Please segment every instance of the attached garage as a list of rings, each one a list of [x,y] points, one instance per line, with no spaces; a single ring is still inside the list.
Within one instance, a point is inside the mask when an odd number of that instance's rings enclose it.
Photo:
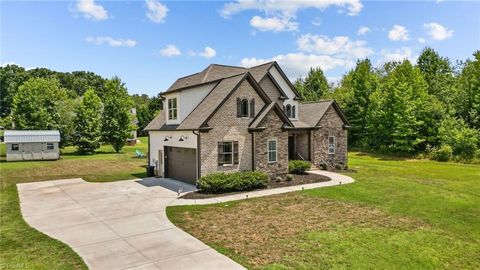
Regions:
[[[189,148],[173,147],[165,146],[165,177],[171,178],[192,184],[195,184],[197,178],[196,153],[196,149]]]

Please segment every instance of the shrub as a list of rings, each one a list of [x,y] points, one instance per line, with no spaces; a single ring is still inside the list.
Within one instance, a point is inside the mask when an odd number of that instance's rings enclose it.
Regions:
[[[305,172],[311,168],[311,163],[307,161],[297,160],[293,160],[289,162],[289,172],[295,174],[305,174]]]
[[[452,147],[449,145],[443,145],[438,149],[434,149],[431,153],[431,159],[443,162],[449,161],[451,159],[453,151]]]
[[[250,172],[214,173],[201,177],[197,182],[198,186],[201,191],[208,193],[216,193],[251,190],[258,188],[265,188],[269,180],[269,176],[266,173],[258,171],[252,171]]]
[[[287,174],[286,177],[286,181],[292,181],[294,177],[293,176],[292,174]]]

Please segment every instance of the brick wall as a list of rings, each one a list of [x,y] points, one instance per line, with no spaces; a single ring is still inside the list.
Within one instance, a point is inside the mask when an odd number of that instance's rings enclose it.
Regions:
[[[283,101],[279,99],[279,98],[281,94],[279,90],[268,76],[267,76],[259,82],[260,85],[270,99],[275,102],[282,108],[283,108]]]
[[[288,173],[288,132],[281,130],[283,123],[276,113],[272,109],[265,117],[260,126],[267,128],[260,132],[255,132],[255,154],[256,170],[267,172],[271,177]],[[277,162],[273,163],[268,163],[267,141],[270,139],[277,139]]]
[[[313,157],[312,163],[317,166],[325,163],[329,169],[334,169],[337,165],[344,169],[347,164],[347,130],[343,128],[343,122],[333,107],[331,105],[323,117],[319,124],[323,128],[313,131],[312,137],[313,149]],[[331,135],[335,136],[335,142],[336,146],[335,150],[335,154],[328,154],[328,137]]]
[[[244,81],[218,110],[209,121],[208,125],[213,128],[210,132],[200,134],[201,162],[201,175],[203,176],[216,171],[243,171],[252,169],[252,136],[248,131],[248,126],[253,118],[237,118],[237,107],[236,102],[237,98],[255,99],[255,115],[261,110],[265,104],[248,81]],[[217,146],[219,141],[238,141],[239,151],[239,164],[231,166],[218,166],[218,151]]]

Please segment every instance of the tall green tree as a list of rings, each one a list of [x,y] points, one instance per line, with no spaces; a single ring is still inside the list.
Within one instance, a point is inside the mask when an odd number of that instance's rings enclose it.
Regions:
[[[370,134],[368,137],[369,142],[372,147],[379,148],[389,151],[411,153],[417,151],[426,140],[426,135],[421,133],[421,128],[425,123],[426,114],[424,108],[429,105],[429,97],[427,91],[427,85],[419,69],[415,67],[406,59],[391,72],[387,76],[380,87],[372,94],[371,99],[372,102],[367,119],[368,123],[367,128]]]
[[[476,51],[474,54],[474,59],[466,61],[458,77],[457,86],[457,94],[455,101],[458,115],[471,127],[480,130],[480,51]]]
[[[298,81],[297,86],[299,94],[300,94],[304,101],[317,101],[325,97],[329,92],[330,88],[327,80],[321,68],[317,67],[318,68],[311,68],[306,78],[305,79],[303,84],[298,84],[302,81]]]
[[[19,88],[13,99],[12,110],[12,116],[16,129],[45,129],[47,130],[60,128],[59,122],[60,122],[59,106],[67,97],[66,91],[60,88],[58,81],[52,78],[47,79],[41,78],[32,78],[27,81],[21,86]]]
[[[132,121],[130,110],[133,106],[133,103],[124,85],[118,77],[115,77],[106,81],[104,89],[104,96],[103,100],[104,106],[102,124],[102,132],[104,141],[111,144],[116,152],[118,152],[122,149],[130,135],[130,133],[134,128]]]
[[[359,146],[364,145],[366,142],[362,139],[367,137],[367,116],[371,101],[370,100],[371,94],[376,90],[379,80],[373,69],[373,68],[368,58],[357,62],[355,69],[350,74],[349,88],[350,88],[349,92],[351,93],[349,101],[345,106],[345,112],[352,126],[349,132],[349,137],[351,145]]]
[[[75,132],[75,139],[74,144],[77,148],[79,152],[88,153],[93,153],[100,147],[100,143],[102,136],[102,131],[101,127],[102,121],[102,103],[100,98],[96,94],[94,90],[91,88],[85,92],[81,101],[76,111],[76,115],[74,120]]]
[[[11,109],[11,105],[14,97],[18,89],[28,78],[28,74],[24,68],[16,65],[8,65],[4,67],[0,67],[0,117],[4,118],[9,116]]]
[[[454,108],[451,107],[454,95],[453,89],[455,80],[451,64],[448,58],[440,56],[436,51],[431,48],[427,47],[421,53],[417,61],[417,65],[421,72],[427,84],[428,93],[440,100],[449,111]]]

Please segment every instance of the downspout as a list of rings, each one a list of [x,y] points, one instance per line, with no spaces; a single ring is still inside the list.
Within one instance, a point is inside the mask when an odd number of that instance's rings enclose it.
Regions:
[[[255,171],[256,168],[255,167],[256,162],[255,161],[255,138],[254,134],[256,134],[252,131],[250,131],[252,139],[252,171]]]
[[[196,172],[197,176],[197,180],[200,179],[201,175],[201,156],[200,154],[201,150],[200,137],[200,133],[195,131],[196,130],[192,130],[192,132],[197,138],[197,148],[196,152],[197,158],[197,170]]]
[[[148,159],[148,164],[149,168],[151,164],[151,159],[150,144],[151,144],[150,139],[150,132],[148,132],[148,155],[147,153]]]

